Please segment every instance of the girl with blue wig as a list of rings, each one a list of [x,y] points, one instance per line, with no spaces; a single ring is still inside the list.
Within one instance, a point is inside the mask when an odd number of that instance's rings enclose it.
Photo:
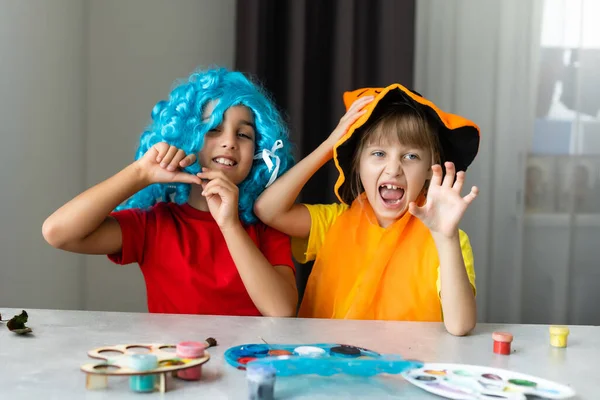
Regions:
[[[48,243],[57,248],[83,254],[106,254],[116,264],[138,263],[145,278],[149,312],[163,313],[238,315],[294,316],[296,310],[297,294],[289,237],[261,223],[253,213],[254,202],[264,189],[294,164],[286,128],[279,113],[265,92],[241,73],[219,68],[193,73],[188,80],[173,89],[168,99],[157,103],[152,112],[152,121],[142,136],[134,162],[107,180],[87,190],[57,210],[44,223],[43,234]]]

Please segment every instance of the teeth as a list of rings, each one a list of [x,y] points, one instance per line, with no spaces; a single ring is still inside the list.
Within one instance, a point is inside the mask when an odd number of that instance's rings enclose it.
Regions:
[[[219,158],[215,158],[214,161],[220,164],[229,166],[233,166],[234,164],[234,162],[233,161],[222,157],[217,157]]]
[[[384,188],[386,188],[391,190],[395,190],[399,189],[399,187],[394,185],[388,184],[384,184],[379,187]]]

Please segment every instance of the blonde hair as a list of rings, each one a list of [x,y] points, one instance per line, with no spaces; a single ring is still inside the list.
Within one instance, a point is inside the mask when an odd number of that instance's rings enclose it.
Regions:
[[[376,108],[368,121],[353,134],[359,136],[358,144],[354,150],[348,184],[342,187],[343,197],[350,195],[352,199],[357,198],[364,190],[360,178],[359,172],[361,155],[365,147],[373,144],[390,143],[396,140],[404,145],[429,150],[432,156],[432,164],[441,163],[442,159],[439,140],[437,135],[438,123],[431,116],[407,103],[392,102],[387,104],[379,104]],[[424,185],[424,190],[428,188],[429,180]]]

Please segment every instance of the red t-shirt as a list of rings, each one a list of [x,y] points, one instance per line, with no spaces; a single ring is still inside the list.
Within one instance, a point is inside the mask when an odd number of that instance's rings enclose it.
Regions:
[[[261,315],[249,296],[231,256],[224,238],[216,222],[210,213],[198,210],[187,204],[163,203],[157,204],[149,210],[130,209],[112,213],[119,223],[122,231],[122,252],[108,256],[111,261],[121,265],[138,262],[145,279],[147,292],[148,310],[154,313],[206,314],[219,315],[256,316]],[[291,257],[290,240],[288,236],[261,223],[245,226],[246,232],[272,265],[285,265],[295,270]]]

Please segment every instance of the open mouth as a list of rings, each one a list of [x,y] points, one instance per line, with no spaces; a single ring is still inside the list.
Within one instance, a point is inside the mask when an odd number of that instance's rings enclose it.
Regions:
[[[212,161],[217,164],[227,167],[233,167],[238,164],[237,163],[237,162],[231,159],[224,157],[215,157],[217,158],[213,158]]]
[[[390,184],[383,184],[379,186],[379,190],[380,196],[384,204],[392,207],[400,204],[405,194],[405,189],[399,186],[394,185]]]

